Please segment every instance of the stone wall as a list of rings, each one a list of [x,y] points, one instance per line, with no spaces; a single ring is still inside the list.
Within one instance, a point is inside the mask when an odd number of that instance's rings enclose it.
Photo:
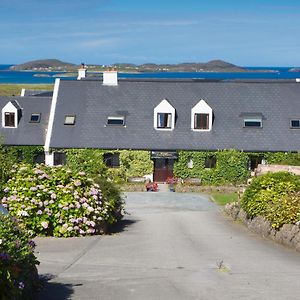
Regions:
[[[262,216],[258,216],[252,219],[248,218],[246,213],[240,206],[238,202],[234,202],[226,205],[224,209],[225,213],[230,216],[233,220],[237,220],[241,222],[246,226],[253,232],[257,233],[263,237],[271,239],[280,244],[293,248],[300,253],[300,229],[299,225],[291,224],[286,224],[281,227],[279,231],[272,228],[271,223]]]
[[[285,171],[296,174],[296,175],[300,176],[300,166],[296,166],[280,165],[263,165],[259,164],[255,171],[255,175],[261,175],[270,172],[274,172]]]

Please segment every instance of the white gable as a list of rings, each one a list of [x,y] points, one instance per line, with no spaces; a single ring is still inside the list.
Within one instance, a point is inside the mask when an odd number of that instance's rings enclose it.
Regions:
[[[10,100],[2,109],[2,127],[17,128],[19,116],[18,114],[20,113],[18,108],[17,108],[15,104],[13,104]],[[5,121],[5,115],[8,113],[14,113],[14,122],[15,126],[6,126]]]
[[[192,130],[199,131],[209,131],[212,129],[212,125],[213,113],[212,108],[202,99],[192,108],[191,113],[191,126]],[[195,114],[208,114],[209,116],[209,128],[207,129],[195,129],[194,126],[194,120]]]
[[[154,109],[154,127],[155,129],[166,130],[173,130],[175,126],[175,108],[167,101],[169,100],[163,99]],[[158,125],[158,114],[161,113],[171,114],[171,128],[165,129],[158,128],[157,123]]]

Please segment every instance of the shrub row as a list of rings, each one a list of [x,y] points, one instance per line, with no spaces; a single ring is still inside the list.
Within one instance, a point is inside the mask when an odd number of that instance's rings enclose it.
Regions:
[[[250,218],[258,216],[262,216],[272,223],[273,228],[277,229],[286,224],[294,224],[300,221],[300,181],[298,176],[285,172],[279,172],[277,173],[270,173],[254,178],[250,186],[246,190],[241,199],[241,206]]]

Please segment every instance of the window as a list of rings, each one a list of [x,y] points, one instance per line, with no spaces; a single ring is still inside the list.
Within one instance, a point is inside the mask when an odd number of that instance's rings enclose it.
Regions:
[[[260,118],[245,118],[244,121],[244,127],[257,127],[261,128],[262,126],[262,119]]]
[[[298,119],[294,119],[292,120],[291,121],[291,128],[296,128],[300,129],[300,120]]]
[[[15,113],[11,112],[5,112],[5,127],[15,127]]]
[[[66,163],[66,153],[62,152],[54,152],[54,165],[65,165]]]
[[[39,113],[33,113],[32,115],[31,113],[30,122],[31,123],[38,123],[40,122],[41,114]]]
[[[209,129],[209,114],[205,114],[195,113],[194,118],[194,129]]]
[[[172,114],[170,113],[158,113],[157,116],[157,128],[162,128],[171,129],[172,125]]]
[[[214,168],[216,165],[216,157],[212,155],[213,156],[209,156],[205,158],[205,168]]]
[[[76,116],[74,115],[67,115],[65,116],[64,125],[74,125],[75,123]]]
[[[110,116],[112,117],[108,117],[107,121],[107,125],[120,126],[125,126],[125,120],[124,116],[118,116],[114,117]]]
[[[112,168],[116,168],[120,167],[119,153],[107,153],[105,154],[104,155],[104,163],[105,163],[107,167]]]

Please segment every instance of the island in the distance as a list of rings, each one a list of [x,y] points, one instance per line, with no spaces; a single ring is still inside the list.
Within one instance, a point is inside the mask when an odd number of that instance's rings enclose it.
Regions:
[[[139,65],[135,64],[127,63],[117,63],[110,65],[95,65],[95,64],[86,66],[88,69],[95,72],[99,71],[100,72],[108,69],[109,68],[113,68],[120,72],[190,72],[255,72],[254,70],[250,70],[221,60],[213,60],[206,63],[190,63],[168,64],[162,64],[148,63]],[[46,59],[42,60],[38,60],[32,61],[17,65],[11,66],[10,69],[16,71],[36,71],[51,72],[51,71],[58,72],[56,71],[72,72],[76,71],[81,66],[74,64],[65,62],[55,59]],[[268,72],[272,72],[272,70],[268,70]],[[256,70],[259,71],[265,71],[263,70]]]

